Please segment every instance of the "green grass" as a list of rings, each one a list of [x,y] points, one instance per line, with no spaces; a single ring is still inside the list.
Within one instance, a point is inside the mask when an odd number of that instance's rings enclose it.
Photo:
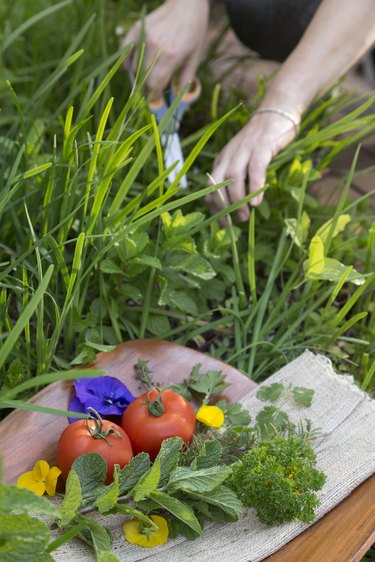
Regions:
[[[308,348],[330,355],[338,369],[352,371],[363,388],[373,391],[375,364],[371,344],[374,340],[374,216],[368,206],[369,195],[354,203],[347,197],[356,162],[342,186],[340,202],[335,206],[321,206],[308,189],[341,150],[358,143],[375,129],[375,116],[364,113],[374,101],[374,95],[356,99],[344,93],[317,102],[304,117],[300,137],[273,160],[269,172],[264,203],[252,212],[250,222],[238,225],[230,219],[228,229],[219,228],[218,219],[234,211],[241,202],[209,217],[203,197],[220,186],[207,187],[207,174],[217,153],[251,115],[255,103],[244,103],[239,92],[233,92],[229,107],[204,73],[204,94],[185,121],[185,166],[171,186],[162,160],[160,136],[168,121],[168,115],[158,127],[151,119],[142,95],[142,79],[137,79],[132,89],[122,66],[128,51],[119,49],[114,30],[116,23],[128,25],[138,17],[135,2],[60,2],[51,7],[43,0],[34,3],[14,2],[0,12],[3,65],[0,86],[3,110],[0,116],[0,167],[3,180],[0,201],[1,240],[0,245],[0,380],[4,392],[37,375],[63,369],[91,360],[98,351],[110,349],[121,341],[143,337],[160,337],[198,348],[233,364],[259,381]],[[311,241],[315,234],[321,235],[326,265],[323,273],[313,274],[311,269]],[[179,191],[178,178],[187,171],[191,186],[188,191]],[[343,230],[338,227],[347,213],[351,218]],[[345,108],[345,117],[337,117]]]

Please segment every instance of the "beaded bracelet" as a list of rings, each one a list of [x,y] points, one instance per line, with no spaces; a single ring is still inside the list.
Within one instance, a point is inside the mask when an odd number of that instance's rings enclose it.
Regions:
[[[263,107],[265,108],[260,108],[255,111],[253,115],[259,114],[262,113],[275,113],[284,117],[290,121],[295,129],[296,133],[298,133],[299,132],[300,124],[299,120],[298,120],[290,113],[280,108],[276,107]]]

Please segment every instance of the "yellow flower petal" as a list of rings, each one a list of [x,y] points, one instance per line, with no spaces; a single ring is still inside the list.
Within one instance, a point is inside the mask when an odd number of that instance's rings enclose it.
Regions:
[[[17,487],[29,489],[38,495],[41,496],[45,493],[45,486],[43,482],[38,481],[34,479],[33,475],[33,471],[29,471],[31,472],[26,472],[19,477],[17,481]]]
[[[210,427],[219,428],[223,425],[224,421],[224,413],[219,407],[215,406],[202,406],[196,414],[196,419],[206,425]]]
[[[40,481],[44,481],[47,479],[50,468],[49,464],[44,460],[39,460],[34,466],[32,471],[33,477],[35,480]]]
[[[168,528],[168,524],[165,518],[155,515],[151,515],[151,519],[157,524],[158,528],[148,527],[145,524],[138,520],[129,520],[124,523],[123,528],[125,538],[129,543],[149,548],[163,544],[167,541],[169,532]]]
[[[54,496],[56,491],[57,480],[60,474],[61,474],[61,470],[57,467],[55,466],[50,469],[45,482],[45,487],[46,491],[49,496]]]

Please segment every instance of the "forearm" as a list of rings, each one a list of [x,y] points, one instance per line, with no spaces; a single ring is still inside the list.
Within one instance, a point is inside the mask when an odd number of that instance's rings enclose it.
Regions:
[[[325,92],[330,87],[371,47],[375,40],[375,0],[323,0],[314,17],[299,44],[284,63],[279,72],[271,83],[262,105],[280,107],[298,117],[303,113],[314,99]]]

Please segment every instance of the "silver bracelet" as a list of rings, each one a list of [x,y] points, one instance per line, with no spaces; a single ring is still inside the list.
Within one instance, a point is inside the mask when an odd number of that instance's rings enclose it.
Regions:
[[[253,114],[254,115],[262,113],[274,113],[282,116],[289,120],[293,125],[295,129],[296,133],[298,133],[299,132],[300,124],[299,120],[298,120],[290,113],[280,108],[276,107],[263,107],[265,108],[260,108],[256,110]]]

